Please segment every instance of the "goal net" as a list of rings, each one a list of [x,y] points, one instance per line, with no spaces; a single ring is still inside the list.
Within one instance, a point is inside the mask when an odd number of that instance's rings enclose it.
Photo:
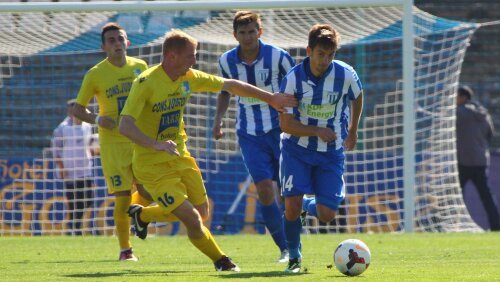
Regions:
[[[396,232],[404,230],[404,191],[414,191],[414,231],[480,231],[465,207],[458,181],[455,140],[455,95],[465,51],[477,25],[443,19],[414,8],[414,54],[415,58],[414,101],[415,112],[403,112],[402,7],[379,7],[257,9],[263,21],[262,40],[286,49],[299,64],[304,58],[308,31],[314,23],[329,23],[342,35],[342,45],[336,56],[354,67],[364,85],[365,103],[356,150],[347,153],[345,174],[347,199],[335,222],[324,224],[308,217],[306,228],[307,232]],[[198,61],[194,67],[209,73],[217,73],[218,57],[237,43],[232,36],[232,18],[236,9],[212,11],[74,12],[1,12],[0,23],[0,112],[2,134],[0,138],[0,218],[0,235],[53,235],[70,233],[70,217],[64,184],[57,178],[51,141],[53,129],[66,117],[66,100],[76,97],[85,72],[105,56],[100,50],[100,29],[106,22],[117,22],[125,27],[132,44],[127,54],[143,59],[151,65],[161,62],[161,46],[165,33],[172,28],[182,29],[199,40]],[[207,223],[215,233],[265,233],[254,186],[242,161],[235,135],[235,109],[234,98],[224,120],[226,136],[217,142],[211,134],[217,94],[194,93],[186,109],[185,120],[189,149],[197,159],[205,180],[212,213]],[[84,234],[112,234],[114,229],[112,213],[114,200],[107,193],[98,157],[93,157],[93,178],[94,183],[92,205],[83,211],[82,228]],[[404,115],[413,115],[415,130],[415,162],[414,187],[404,187],[403,121]],[[158,223],[150,226],[150,234],[177,234],[185,231],[178,223]]]

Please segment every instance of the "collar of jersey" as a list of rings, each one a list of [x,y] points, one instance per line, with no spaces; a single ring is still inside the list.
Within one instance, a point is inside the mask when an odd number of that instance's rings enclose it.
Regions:
[[[310,57],[306,57],[303,62],[302,65],[303,70],[305,75],[306,75],[307,79],[317,84],[322,80],[332,71],[334,63],[332,61],[329,66],[322,75],[321,77],[317,77],[313,75],[310,69]]]
[[[247,64],[241,60],[238,55],[238,53],[240,49],[240,45],[239,45],[233,50],[235,50],[232,56],[232,59],[234,63],[241,64]],[[261,41],[261,39],[258,39],[259,43],[259,53],[256,59],[252,64],[254,64],[260,60],[263,56],[264,52],[263,50],[266,45],[266,44]]]

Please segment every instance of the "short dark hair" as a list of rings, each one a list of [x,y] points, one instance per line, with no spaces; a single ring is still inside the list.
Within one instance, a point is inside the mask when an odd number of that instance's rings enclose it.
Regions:
[[[257,13],[250,11],[240,11],[236,12],[234,17],[233,20],[233,31],[236,32],[238,27],[249,24],[253,22],[257,23],[256,24],[257,29],[260,29],[261,25],[261,21],[260,17]]]
[[[111,22],[106,24],[102,27],[101,36],[101,40],[103,45],[105,43],[105,39],[104,36],[106,32],[113,30],[121,30],[125,31],[125,29],[117,23],[113,22]]]
[[[308,43],[308,47],[314,49],[318,45],[330,49],[330,48],[336,51],[340,48],[340,34],[332,27],[326,24],[315,24],[311,29],[309,33]]]
[[[458,94],[459,96],[463,96],[467,97],[468,100],[472,100],[471,99],[474,94],[473,90],[468,86],[460,86],[458,89]]]

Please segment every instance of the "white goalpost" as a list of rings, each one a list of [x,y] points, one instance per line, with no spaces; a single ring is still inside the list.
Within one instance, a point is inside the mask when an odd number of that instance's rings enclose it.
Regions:
[[[263,41],[285,48],[298,63],[304,59],[308,31],[314,23],[329,23],[341,33],[342,41],[336,58],[345,61],[357,70],[364,87],[366,104],[360,127],[360,134],[357,149],[347,154],[345,175],[347,192],[346,213],[339,216],[345,226],[325,226],[330,232],[365,232],[480,231],[466,209],[459,186],[456,160],[454,102],[461,67],[467,46],[477,25],[437,18],[414,7],[412,0],[359,0],[343,1],[319,0],[305,1],[287,0],[215,1],[48,2],[0,3],[0,103],[13,106],[0,111],[4,131],[12,136],[0,139],[1,148],[0,157],[12,160],[12,167],[21,157],[33,163],[19,166],[25,171],[0,187],[0,235],[66,234],[64,223],[68,220],[60,180],[54,178],[54,161],[48,142],[53,129],[64,116],[65,100],[75,97],[85,71],[104,57],[100,52],[100,28],[105,22],[116,21],[126,28],[132,43],[128,54],[144,59],[151,65],[161,61],[161,44],[165,33],[172,28],[182,29],[199,40],[198,62],[195,68],[216,74],[218,57],[237,43],[232,36],[232,17],[237,9],[251,9],[260,13],[263,23]],[[241,158],[235,136],[234,101],[224,120],[226,137],[216,142],[211,135],[216,95],[195,92],[186,110],[185,119],[189,147],[202,169],[213,211],[209,223],[214,231],[223,224],[225,233],[265,232],[258,214],[258,205]],[[97,157],[94,161],[96,190],[93,209],[85,212],[83,222],[85,234],[109,234],[113,229],[111,207]],[[175,234],[182,231],[181,227],[169,223],[149,227],[157,234]],[[225,222],[229,211],[233,221]],[[3,165],[8,172],[10,168],[8,161]],[[307,225],[306,229],[315,230],[316,226]]]

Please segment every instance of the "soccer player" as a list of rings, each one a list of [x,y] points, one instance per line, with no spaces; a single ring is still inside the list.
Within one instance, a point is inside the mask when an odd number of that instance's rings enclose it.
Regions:
[[[214,76],[191,68],[196,62],[196,53],[197,41],[182,31],[174,30],[167,34],[163,44],[163,59],[161,64],[151,68],[140,75],[133,83],[130,95],[121,114],[120,132],[131,139],[136,144],[134,153],[133,170],[138,179],[157,203],[157,206],[143,208],[137,205],[132,205],[128,212],[135,219],[134,224],[139,236],[143,230],[147,230],[148,218],[157,210],[161,210],[165,215],[173,213],[186,227],[188,236],[193,245],[212,260],[217,271],[239,271],[239,267],[232,262],[218,246],[209,230],[202,224],[202,218],[208,217],[208,200],[201,173],[194,159],[186,148],[187,135],[184,129],[183,112],[192,92],[218,92],[224,90],[236,95],[249,96],[264,100],[280,110],[288,105],[295,106],[297,101],[290,95],[275,95],[240,81]]]
[[[362,86],[356,73],[352,67],[340,60],[333,60],[336,52],[340,45],[340,34],[329,25],[316,24],[310,31],[306,52],[308,56],[302,63],[294,67],[287,75],[281,85],[280,92],[293,93],[299,102],[298,107],[288,109],[286,113],[280,114],[280,122],[283,133],[281,138],[282,144],[280,167],[282,194],[285,198],[285,218],[284,222],[286,239],[290,257],[286,272],[295,273],[300,272],[302,261],[300,235],[302,227],[300,217],[303,206],[303,195],[314,194],[316,215],[323,222],[333,221],[340,204],[345,199],[345,188],[343,176],[345,155],[344,150],[353,150],[357,141],[358,124],[362,112],[363,102]],[[311,210],[307,205],[304,209]],[[352,113],[349,125],[350,112]]]
[[[102,166],[109,193],[115,195],[115,203],[113,216],[116,227],[116,232],[119,242],[120,250],[119,261],[138,261],[137,257],[133,254],[130,239],[130,220],[126,211],[131,203],[131,190],[133,186],[134,178],[131,167],[133,149],[131,141],[119,133],[118,126],[118,118],[128,96],[133,80],[141,73],[147,69],[147,64],[142,60],[126,56],[126,49],[130,44],[125,30],[116,23],[108,23],[102,28],[101,37],[102,43],[101,47],[106,54],[106,58],[89,70],[85,76],[74,106],[73,112],[76,117],[86,122],[98,124]],[[99,114],[91,113],[86,108],[87,104],[95,96],[99,105]],[[135,202],[147,205],[152,202],[144,198],[135,196]],[[136,189],[141,189],[139,184]]]
[[[279,146],[281,130],[279,126],[279,113],[263,101],[249,97],[237,97],[238,106],[237,123],[236,122],[238,140],[245,164],[255,183],[261,207],[262,218],[281,254],[277,262],[288,262],[288,254],[284,234],[282,213],[275,198],[275,191],[276,187],[273,181],[278,181],[279,161],[280,150]],[[233,35],[238,42],[238,46],[224,53],[219,60],[220,73],[226,78],[239,79],[265,90],[275,93],[279,88],[281,81],[294,64],[293,60],[287,52],[272,45],[266,44],[259,39],[262,33],[261,19],[258,14],[250,11],[238,11],[235,15],[233,21]],[[216,115],[213,130],[214,139],[219,140],[223,135],[222,128],[222,118],[228,109],[230,97],[229,93],[222,91],[218,97]]]

